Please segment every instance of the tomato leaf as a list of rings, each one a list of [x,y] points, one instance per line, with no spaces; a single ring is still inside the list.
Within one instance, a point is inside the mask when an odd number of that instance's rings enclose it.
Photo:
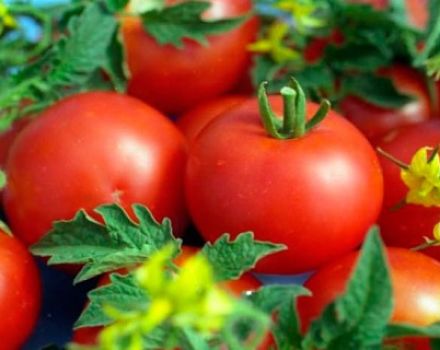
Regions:
[[[202,15],[210,6],[209,2],[199,1],[186,1],[188,2],[179,3],[173,6],[166,7],[161,10],[154,10],[148,11],[142,14],[143,25],[146,31],[156,39],[160,45],[171,44],[179,48],[183,48],[183,38],[190,38],[202,44],[207,44],[207,36],[218,34],[232,30],[244,22],[246,17],[240,17],[218,20],[207,21],[202,19]]]
[[[16,73],[11,75],[3,85],[0,94],[0,129],[7,129],[13,121],[20,116],[38,112],[55,102],[69,95],[83,91],[101,89],[116,89],[120,91],[125,90],[125,81],[122,69],[123,64],[120,43],[116,42],[117,38],[116,33],[118,26],[116,17],[97,2],[90,2],[79,15],[71,16],[67,27],[68,36],[63,36],[40,57],[34,62],[22,68]],[[23,108],[22,104],[23,99],[31,102]],[[105,79],[102,72],[106,73],[110,78],[110,82]]]
[[[431,338],[440,339],[440,323],[436,323],[431,325],[424,327],[406,324],[394,324],[388,325],[386,330],[387,338],[391,338],[416,337],[426,337]]]
[[[391,80],[383,77],[380,77],[369,74],[364,74],[366,75],[348,76],[344,77],[342,81],[342,88],[349,92],[350,95],[356,96],[377,106],[388,108],[398,108],[407,104],[414,100],[410,96],[402,94],[396,88]]]
[[[267,242],[256,241],[252,232],[248,232],[239,234],[236,239],[231,241],[229,234],[223,234],[214,244],[208,243],[203,247],[202,252],[207,258],[213,267],[216,278],[219,281],[235,279],[239,278],[243,273],[254,267],[259,260],[266,256],[286,249],[286,246]]]
[[[161,224],[156,222],[147,208],[135,204],[132,208],[139,223],[132,221],[124,210],[115,204],[99,206],[95,211],[102,217],[104,225],[91,218],[85,211],[80,210],[72,220],[55,222],[52,230],[30,249],[34,254],[40,256],[50,256],[48,264],[85,264],[73,281],[77,283],[92,278],[105,272],[114,271],[120,268],[132,266],[143,262],[154,253],[170,242],[174,243],[177,251],[181,244],[181,240],[176,240],[172,234],[170,221],[165,218]]]
[[[292,349],[300,349],[302,340],[296,306],[296,299],[300,296],[309,296],[310,292],[302,286],[296,285],[289,286],[283,285],[269,285],[261,288],[257,291],[249,295],[248,298],[254,305],[266,313],[271,315],[275,314],[277,321],[274,325],[273,331],[278,348],[287,350]]]
[[[319,319],[313,322],[303,341],[304,349],[339,349],[352,350],[379,348],[386,333],[386,327],[391,316],[393,301],[391,281],[382,242],[380,238],[378,228],[371,229],[363,246],[361,254],[353,274],[349,282],[345,293],[325,308]]]
[[[95,289],[88,293],[88,297],[90,301],[75,324],[74,328],[100,326],[109,325],[113,320],[107,316],[104,310],[104,306],[113,306],[119,309],[127,311],[132,310],[139,310],[148,306],[148,297],[145,293],[142,288],[140,288],[132,275],[127,275],[123,276],[116,274],[110,276],[111,284]]]
[[[129,1],[130,0],[107,0],[106,2],[109,9],[116,12],[122,10],[128,5]]]

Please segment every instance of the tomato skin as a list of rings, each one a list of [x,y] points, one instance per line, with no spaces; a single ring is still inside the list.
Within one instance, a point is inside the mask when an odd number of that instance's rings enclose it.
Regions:
[[[423,254],[400,248],[387,248],[387,256],[388,256],[395,301],[392,319],[393,323],[407,323],[420,326],[426,326],[440,320],[440,268],[440,263]],[[318,317],[327,305],[343,292],[353,269],[358,256],[357,251],[337,260],[319,270],[305,283],[305,287],[312,292],[312,297],[299,297],[298,302],[298,310],[302,324],[303,333],[307,330],[312,320]],[[416,350],[428,349],[426,340],[418,339],[410,342],[417,345]]]
[[[4,169],[9,151],[14,141],[18,135],[25,127],[30,121],[29,117],[25,119],[20,119],[12,124],[10,128],[0,133],[0,168]]]
[[[256,100],[250,100],[218,118],[207,126],[195,141],[191,149],[187,168],[185,186],[187,202],[191,216],[203,237],[209,241],[215,241],[222,233],[229,232],[233,238],[241,232],[254,231],[256,239],[286,244],[290,250],[263,259],[257,266],[257,272],[284,274],[299,273],[315,268],[336,257],[356,248],[363,238],[367,230],[375,221],[380,210],[383,192],[381,171],[375,153],[365,138],[348,122],[333,112],[317,127],[301,139],[287,140],[278,140],[268,137],[261,123]],[[275,114],[282,115],[282,98],[274,95],[271,100]],[[317,105],[310,103],[308,107],[308,117],[317,110]]]
[[[407,188],[400,177],[400,169],[397,165],[381,156],[380,161],[383,170],[384,180],[384,203],[379,222],[384,240],[388,245],[399,246],[409,248],[417,246],[424,242],[424,237],[432,237],[433,226],[440,221],[440,208],[433,207],[427,208],[417,205],[408,204],[397,210],[393,210],[396,204],[405,198],[407,192]],[[423,146],[427,146],[436,147],[440,142],[440,122],[437,118],[414,126],[404,127],[394,131],[385,136],[378,142],[378,146],[398,159],[408,164],[416,151]],[[440,260],[440,247],[434,247],[422,251]]]
[[[184,47],[180,49],[170,45],[160,45],[150,36],[146,34],[139,19],[127,17],[122,20],[122,33],[124,38],[127,55],[128,66],[132,76],[128,86],[128,92],[154,106],[166,113],[177,114],[189,109],[197,104],[226,92],[234,87],[245,73],[249,65],[249,59],[250,55],[246,48],[256,37],[258,29],[258,21],[255,16],[239,27],[231,31],[207,38],[210,45],[204,46],[190,39],[184,39]],[[210,0],[211,7],[206,14],[207,19],[229,18],[244,15],[252,9],[252,0]]]
[[[35,263],[32,257],[22,244],[15,238],[7,236],[4,232],[0,232],[0,312],[1,316],[0,325],[0,330],[1,348],[7,350],[18,350],[22,346],[33,330],[37,320],[39,313],[41,301],[41,289],[39,272]]]
[[[186,216],[183,193],[183,173],[187,156],[185,141],[182,135],[166,117],[145,104],[130,97],[108,92],[90,92],[69,97],[46,110],[21,133],[12,147],[7,165],[8,183],[4,193],[4,204],[8,220],[19,238],[27,244],[35,243],[51,228],[53,220],[70,219],[82,207],[92,215],[92,210],[100,204],[118,202],[131,214],[130,206],[135,202],[148,206],[158,220],[166,216],[171,218],[176,235],[182,232],[186,222]]]
[[[200,132],[213,120],[225,112],[237,106],[247,100],[248,98],[244,96],[239,96],[231,95],[217,98],[200,104],[183,115],[177,120],[176,125],[186,137],[189,143],[193,142]]]
[[[226,281],[220,284],[225,290],[231,292],[234,296],[239,297],[242,293],[255,290],[259,288],[261,284],[257,279],[247,272],[237,280]],[[88,327],[86,328],[80,328],[74,331],[72,342],[82,345],[96,345],[98,335],[102,328],[103,327]],[[199,248],[188,246],[182,246],[182,252],[174,261],[177,266],[182,266],[186,260],[198,252]],[[97,286],[103,286],[110,283],[109,274],[105,274],[100,279]],[[273,340],[269,337],[268,337],[262,345],[266,346]],[[263,346],[261,350],[266,349]]]
[[[370,140],[374,140],[393,129],[406,125],[419,123],[429,119],[431,116],[429,93],[423,78],[419,73],[409,67],[401,66],[393,66],[380,74],[391,79],[400,92],[406,94],[413,96],[415,99],[402,107],[397,109],[380,107],[354,96],[349,96],[342,101],[340,105],[341,113],[361,130]]]

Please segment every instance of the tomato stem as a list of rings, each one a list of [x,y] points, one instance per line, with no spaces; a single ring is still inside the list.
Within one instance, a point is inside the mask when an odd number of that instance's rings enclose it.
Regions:
[[[267,93],[267,82],[261,83],[258,92],[258,97],[260,112],[264,126],[269,135],[277,139],[287,139],[298,138],[303,136],[314,127],[320,123],[327,115],[330,109],[330,102],[326,100],[322,101],[320,107],[314,116],[307,122],[307,103],[306,96],[298,81],[292,78],[290,85],[283,87],[280,91],[284,104],[283,120],[276,116],[270,105]]]
[[[376,149],[379,154],[387,159],[402,169],[407,170],[409,169],[409,165],[396,158],[390,154],[379,147],[376,148]]]

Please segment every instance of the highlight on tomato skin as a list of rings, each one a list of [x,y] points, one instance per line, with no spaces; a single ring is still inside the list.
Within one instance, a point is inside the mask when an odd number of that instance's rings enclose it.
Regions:
[[[227,32],[209,37],[209,46],[204,46],[190,39],[184,39],[184,47],[180,49],[170,45],[159,45],[153,38],[146,34],[139,19],[131,17],[122,19],[122,32],[127,52],[127,61],[131,76],[128,87],[128,93],[145,101],[163,112],[175,115],[180,114],[190,109],[197,104],[225,93],[233,88],[247,71],[250,65],[250,54],[245,47],[256,39],[259,26],[259,22],[256,17],[252,17],[239,27]],[[215,19],[237,17],[248,13],[253,7],[251,0],[210,0],[211,7],[206,14],[206,19]],[[177,1],[168,1],[172,3]]]
[[[184,230],[187,220],[183,191],[183,174],[187,156],[186,142],[183,136],[171,121],[159,112],[140,101],[128,96],[110,92],[90,92],[71,96],[48,108],[23,131],[12,147],[6,168],[8,179],[3,198],[6,215],[13,230],[19,238],[27,244],[33,244],[50,229],[53,221],[72,218],[79,209],[83,208],[93,216],[92,210],[100,204],[118,202],[131,214],[131,204],[136,203],[147,205],[159,221],[168,216],[173,224],[174,233],[179,236]]]
[[[387,245],[409,248],[417,247],[424,242],[424,237],[432,237],[433,228],[440,220],[440,207],[427,207],[412,204],[398,205],[405,199],[408,189],[402,181],[399,167],[384,157],[379,157],[384,179],[384,204],[378,222],[381,228],[383,239]],[[377,142],[377,146],[401,161],[408,164],[417,150],[424,146],[436,147],[440,142],[440,121],[435,118],[416,125],[403,127],[391,132],[384,136]],[[422,252],[440,260],[440,247],[431,247]]]
[[[226,95],[202,103],[198,105],[178,118],[176,125],[186,137],[190,144],[210,122],[218,117],[225,112],[239,105],[249,98],[245,96],[235,95]]]
[[[376,154],[366,139],[350,122],[333,112],[309,133],[297,139],[278,140],[269,136],[263,127],[256,100],[249,100],[218,118],[206,127],[192,145],[186,172],[185,187],[188,208],[196,226],[203,237],[209,241],[215,241],[222,233],[227,232],[233,237],[241,232],[252,230],[258,240],[287,244],[288,250],[263,259],[257,265],[256,271],[264,273],[289,274],[306,272],[354,249],[361,243],[367,230],[376,220],[381,208],[383,192],[382,176]],[[269,100],[275,114],[282,115],[282,97],[273,95]],[[307,117],[313,115],[319,107],[315,104],[307,103]]]
[[[30,336],[36,325],[39,314],[41,303],[41,284],[39,272],[36,263],[23,244],[17,239],[8,235],[4,232],[0,230],[0,330],[1,348],[7,350],[15,350],[20,348]]]
[[[440,321],[440,263],[424,254],[401,248],[387,248],[386,252],[388,256],[395,303],[391,322],[396,323],[406,323],[418,326],[427,326],[436,322]],[[345,286],[353,269],[358,256],[357,251],[332,262],[319,270],[305,283],[305,287],[312,292],[312,297],[300,297],[297,304],[303,333],[308,329],[313,319],[317,318],[328,304],[344,292]],[[404,339],[405,344],[415,346],[414,350],[421,350],[430,349],[428,339]]]

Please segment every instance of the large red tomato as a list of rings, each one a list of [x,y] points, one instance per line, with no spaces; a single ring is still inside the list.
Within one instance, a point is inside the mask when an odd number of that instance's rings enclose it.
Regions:
[[[426,326],[440,320],[440,263],[420,253],[414,252],[400,248],[388,248],[387,253],[389,261],[395,302],[392,318],[392,323],[407,323],[420,326]],[[312,276],[305,285],[312,293],[312,297],[299,297],[298,302],[298,309],[302,323],[303,332],[308,328],[312,320],[318,317],[327,305],[343,292],[359,253],[352,253],[324,267]],[[430,349],[427,343],[421,342],[417,344],[416,350]]]
[[[36,243],[50,228],[54,220],[69,219],[81,208],[90,211],[102,203],[119,203],[130,212],[130,207],[134,202],[148,206],[157,219],[170,217],[177,234],[182,232],[186,220],[183,191],[183,173],[187,156],[184,138],[171,122],[157,111],[137,100],[127,96],[106,92],[90,92],[69,97],[46,110],[21,133],[12,147],[7,165],[8,183],[4,193],[4,204],[8,220],[19,238],[28,244]]]
[[[440,221],[440,208],[433,207],[427,208],[422,206],[409,204],[397,209],[396,205],[404,199],[408,190],[400,177],[400,168],[389,160],[381,157],[380,160],[383,171],[384,181],[384,205],[379,219],[379,223],[385,242],[390,245],[410,248],[420,245],[423,241],[424,236],[431,237],[434,225]],[[440,120],[432,119],[432,120],[413,126],[404,127],[394,131],[383,137],[378,146],[398,159],[408,163],[419,148],[426,146],[434,147],[440,144]],[[428,254],[440,259],[440,247],[434,247],[424,251]]]
[[[257,101],[249,100],[219,117],[208,125],[193,143],[187,167],[185,188],[187,201],[192,218],[204,238],[212,242],[226,231],[234,237],[241,232],[252,230],[257,239],[287,244],[288,250],[263,259],[256,269],[260,272],[284,274],[303,272],[315,268],[328,261],[355,248],[362,240],[367,230],[375,221],[380,210],[383,192],[381,171],[375,152],[359,131],[347,121],[333,112],[321,123],[304,136],[296,139],[281,140],[269,137],[262,124]],[[271,98],[275,113],[282,114],[282,100],[279,95]],[[309,103],[306,112],[309,117],[317,111],[317,105]]]
[[[255,277],[248,273],[243,275],[240,279],[227,281],[222,283],[221,286],[226,290],[238,297],[243,293],[249,291],[253,291],[257,289],[262,285]],[[73,342],[83,345],[96,345],[98,335],[102,328],[100,327],[89,327],[87,328],[82,328],[75,330],[73,337]],[[198,248],[187,246],[183,246],[182,253],[176,258],[175,262],[177,266],[183,265],[186,260],[198,252]],[[110,282],[108,273],[100,279],[98,286],[102,286],[107,284]]]
[[[258,23],[255,17],[239,27],[231,31],[209,37],[209,45],[205,46],[190,39],[184,39],[184,47],[180,49],[170,45],[161,45],[145,32],[139,19],[134,17],[127,17],[122,20],[122,31],[126,47],[128,64],[131,74],[128,90],[130,94],[140,98],[161,110],[168,113],[180,113],[201,102],[219,95],[231,89],[242,77],[249,65],[249,54],[246,48],[255,38],[258,30]],[[248,13],[252,8],[252,0],[209,0],[211,7],[206,14],[206,19],[219,19],[240,16]],[[167,3],[173,3],[178,1],[174,0]]]
[[[37,320],[40,308],[41,300],[41,290],[39,273],[35,263],[32,257],[21,243],[16,239],[11,237],[0,231],[0,330],[1,348],[7,350],[15,350],[20,349],[33,330]]]
[[[248,97],[231,95],[217,98],[200,104],[183,115],[177,120],[177,126],[184,134],[189,142],[192,142],[205,127],[214,119],[228,110],[244,102]]]
[[[357,126],[370,140],[373,140],[389,131],[401,126],[418,123],[431,118],[431,110],[429,94],[424,78],[417,72],[409,67],[401,66],[395,66],[381,72],[381,75],[390,78],[400,92],[412,96],[413,100],[400,108],[384,108],[365,101],[358,97],[350,96],[344,99],[340,105],[341,113]]]

